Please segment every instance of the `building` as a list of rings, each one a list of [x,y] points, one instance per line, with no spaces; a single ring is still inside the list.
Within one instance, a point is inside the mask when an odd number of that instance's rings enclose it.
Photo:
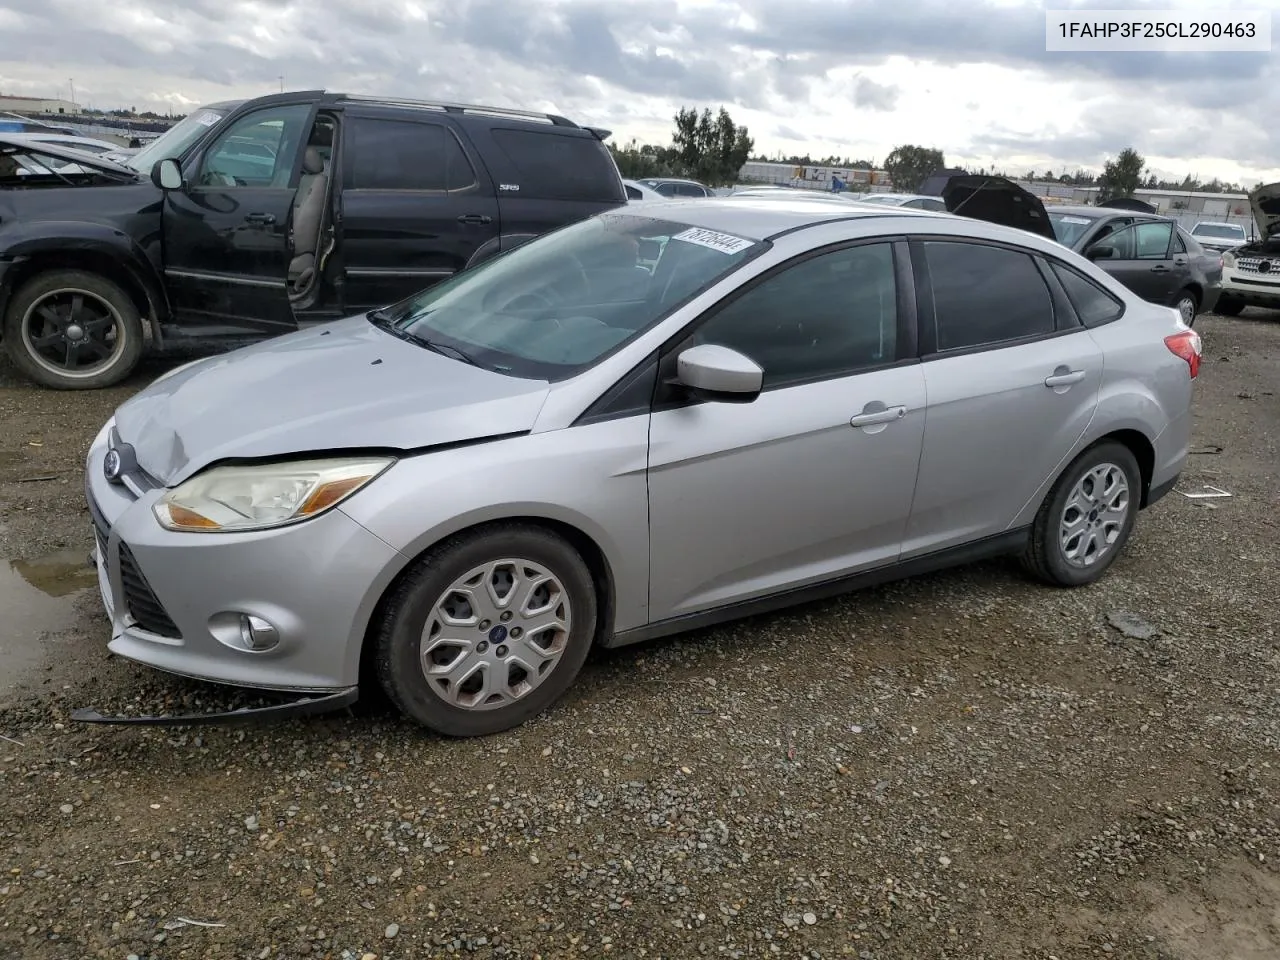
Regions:
[[[833,176],[847,185],[848,189],[862,192],[888,189],[891,185],[888,176],[884,171],[820,166],[804,166],[785,163],[758,161],[748,161],[741,170],[739,176],[743,183],[781,184],[811,189],[830,190]]]
[[[4,95],[0,95],[0,111],[9,112],[18,114],[47,115],[51,114],[78,115],[82,113],[82,107],[78,104],[64,99],[49,99]]]

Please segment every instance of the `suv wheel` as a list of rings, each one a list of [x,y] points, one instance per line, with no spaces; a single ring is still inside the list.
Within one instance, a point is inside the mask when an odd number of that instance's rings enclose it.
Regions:
[[[78,270],[53,270],[38,274],[17,290],[4,315],[4,337],[10,358],[23,373],[40,384],[57,389],[93,389],[113,385],[128,375],[135,367],[143,351],[143,321],[131,298],[118,285],[102,276]]]
[[[1229,317],[1234,317],[1239,315],[1245,307],[1245,302],[1226,296],[1221,296],[1215,307],[1214,312],[1219,315]]]
[[[511,524],[458,536],[432,549],[412,568],[388,599],[375,642],[374,661],[381,684],[390,699],[405,714],[432,730],[450,736],[481,736],[513,728],[543,711],[564,693],[576,677],[590,649],[596,627],[597,598],[590,571],[578,553],[560,537],[535,526]]]
[[[1033,575],[1050,584],[1069,587],[1083,586],[1098,580],[1122,551],[1135,525],[1141,497],[1141,474],[1134,454],[1123,444],[1107,440],[1084,451],[1061,475],[1036,516],[1022,562]]]

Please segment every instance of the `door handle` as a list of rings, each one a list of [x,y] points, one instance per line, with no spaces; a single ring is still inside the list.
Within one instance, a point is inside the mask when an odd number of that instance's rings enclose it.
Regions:
[[[1169,268],[1162,263],[1154,265],[1150,268],[1151,272],[1161,273],[1163,272],[1167,272]]]
[[[465,224],[487,224],[491,223],[491,217],[486,215],[474,214],[465,214],[457,217],[457,222]]]
[[[269,225],[275,224],[276,220],[275,215],[264,213],[249,213],[244,218],[245,222],[252,224]]]
[[[904,418],[906,414],[906,406],[900,405],[889,407],[883,410],[862,413],[851,418],[850,423],[852,427],[858,428],[890,423]]]
[[[1044,382],[1045,386],[1051,388],[1063,386],[1069,386],[1080,382],[1086,378],[1086,372],[1082,370],[1064,372],[1062,373],[1056,373],[1046,378]]]

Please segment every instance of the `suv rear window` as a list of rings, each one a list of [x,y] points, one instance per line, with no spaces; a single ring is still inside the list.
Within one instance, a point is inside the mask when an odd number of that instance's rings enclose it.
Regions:
[[[560,200],[613,201],[619,199],[619,181],[615,166],[604,144],[592,137],[582,137],[528,130],[496,128],[491,132],[494,140],[519,173],[519,196],[523,198]]]

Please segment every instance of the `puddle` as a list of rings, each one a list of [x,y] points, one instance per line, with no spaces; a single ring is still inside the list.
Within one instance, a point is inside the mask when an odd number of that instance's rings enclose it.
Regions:
[[[96,583],[96,574],[86,563],[86,552],[82,550],[67,550],[34,560],[0,561],[0,694],[16,686],[42,665],[44,653],[43,633],[67,629],[75,623],[74,595]]]

